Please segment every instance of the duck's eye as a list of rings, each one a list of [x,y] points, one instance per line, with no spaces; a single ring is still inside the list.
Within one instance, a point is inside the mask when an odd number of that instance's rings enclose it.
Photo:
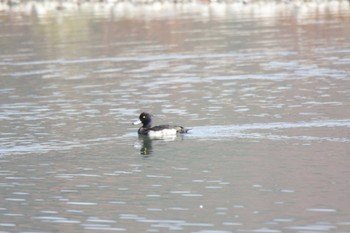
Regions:
[[[143,116],[143,118],[146,118],[146,116]]]

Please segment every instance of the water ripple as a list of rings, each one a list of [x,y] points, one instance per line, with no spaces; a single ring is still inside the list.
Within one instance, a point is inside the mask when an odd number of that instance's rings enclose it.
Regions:
[[[305,122],[286,122],[264,123],[247,124],[237,125],[222,125],[200,126],[192,127],[191,133],[185,136],[189,139],[200,139],[213,140],[235,138],[260,139],[275,140],[289,140],[312,141],[325,141],[346,143],[350,141],[349,136],[340,137],[318,136],[299,135],[299,136],[278,135],[272,133],[278,129],[290,129],[313,128],[333,128],[335,127],[350,128],[350,119],[344,119],[342,120],[332,120]],[[37,153],[46,153],[50,151],[63,151],[78,148],[84,149],[96,145],[116,143],[114,141],[127,140],[135,136],[135,133],[127,133],[121,136],[111,136],[92,139],[83,139],[73,138],[69,140],[61,141],[32,142],[32,138],[3,137],[0,142],[2,145],[0,152],[1,156],[12,154],[21,154],[30,153],[34,151]],[[22,140],[23,145],[13,145],[10,141],[17,141],[19,144]],[[264,133],[255,131],[267,130],[268,132]]]
[[[229,57],[236,58],[240,60],[247,60],[259,58],[263,58],[267,56],[287,56],[294,55],[297,53],[290,51],[271,51],[267,52],[245,53],[232,52],[230,53],[191,54],[171,54],[151,55],[147,55],[127,56],[95,58],[74,59],[68,60],[61,59],[57,60],[20,61],[14,62],[0,62],[0,65],[13,66],[23,66],[48,65],[52,64],[59,65],[65,65],[86,63],[115,62],[133,62],[140,61],[144,62],[151,61],[179,60],[201,59],[231,58]]]
[[[310,136],[304,135],[296,136],[276,135],[272,134],[273,131],[279,129],[288,129],[311,128],[320,128],[324,127],[328,128],[333,127],[341,127],[350,128],[350,119],[346,119],[342,120],[315,121],[311,122],[285,122],[265,123],[261,123],[238,125],[225,125],[203,126],[193,127],[192,130],[193,133],[189,135],[189,137],[205,139],[230,138],[234,137],[239,138],[267,139],[270,140],[284,140],[321,141],[346,142],[350,142],[350,138],[346,136],[340,138],[324,136]],[[251,132],[259,130],[270,130],[266,133]]]

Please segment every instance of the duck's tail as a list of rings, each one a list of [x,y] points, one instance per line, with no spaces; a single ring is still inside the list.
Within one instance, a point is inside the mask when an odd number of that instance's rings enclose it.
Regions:
[[[176,126],[176,128],[177,132],[183,134],[187,133],[192,129],[185,128],[181,126]]]

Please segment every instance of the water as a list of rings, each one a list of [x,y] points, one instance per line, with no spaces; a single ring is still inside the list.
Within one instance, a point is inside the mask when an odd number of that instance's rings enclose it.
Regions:
[[[348,1],[341,2],[293,4],[258,3],[254,4],[152,4],[139,6],[123,3],[114,5],[84,4],[79,8],[71,4],[58,11],[54,3],[29,3],[9,9],[1,4],[0,19],[0,97],[1,101],[0,182],[0,232],[109,232],[118,231],[141,232],[312,232],[350,232],[349,194],[350,106],[349,73],[350,10]],[[193,129],[189,135],[157,140],[137,136],[137,128],[131,124],[142,111],[152,112],[155,123],[179,124]]]

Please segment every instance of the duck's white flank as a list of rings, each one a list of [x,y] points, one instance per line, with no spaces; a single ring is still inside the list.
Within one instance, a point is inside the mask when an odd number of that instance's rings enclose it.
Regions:
[[[175,129],[162,129],[164,130],[154,131],[150,130],[148,133],[149,136],[152,137],[157,137],[172,136],[177,134],[177,130]]]

